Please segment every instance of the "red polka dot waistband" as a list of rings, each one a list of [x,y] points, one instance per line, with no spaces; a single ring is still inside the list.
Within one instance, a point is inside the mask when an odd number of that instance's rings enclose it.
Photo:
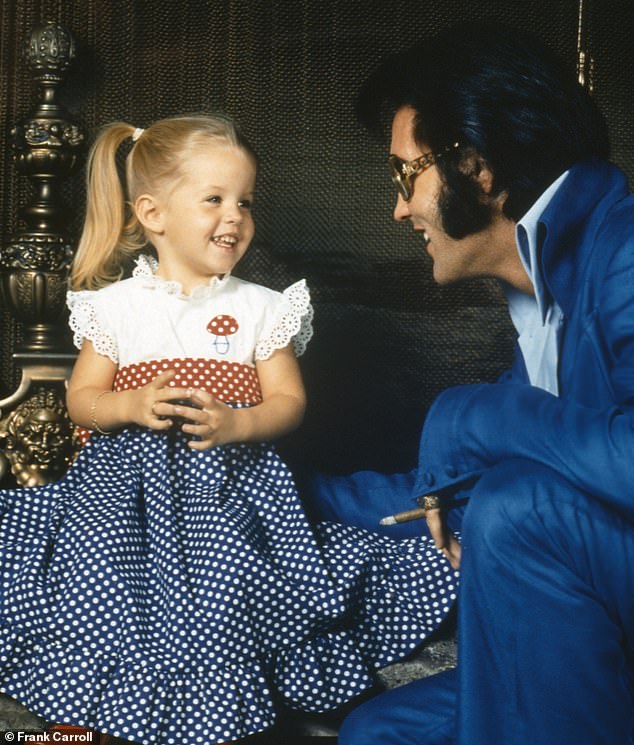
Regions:
[[[223,403],[236,403],[250,405],[256,405],[262,402],[262,395],[255,367],[249,365],[205,358],[173,358],[137,363],[122,367],[117,371],[113,384],[113,391],[136,389],[150,382],[160,373],[169,370],[174,370],[176,374],[169,385],[173,387],[195,388],[204,390]],[[90,437],[90,431],[80,427],[75,427],[82,447]]]
[[[174,387],[195,388],[202,389],[224,403],[238,403],[256,405],[262,402],[262,395],[255,367],[250,365],[205,358],[173,358],[136,363],[120,368],[114,379],[113,390],[118,391],[139,388],[153,380],[159,374],[168,370],[174,370],[176,374],[170,385]]]

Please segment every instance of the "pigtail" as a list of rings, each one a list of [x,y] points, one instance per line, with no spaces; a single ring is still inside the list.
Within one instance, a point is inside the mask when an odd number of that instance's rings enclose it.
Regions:
[[[71,287],[75,290],[95,290],[120,279],[127,258],[146,244],[143,232],[132,210],[124,184],[117,168],[117,153],[127,140],[131,143],[131,137],[136,128],[124,122],[115,122],[101,131],[88,156],[86,181],[87,189],[86,214],[82,233],[71,271]]]

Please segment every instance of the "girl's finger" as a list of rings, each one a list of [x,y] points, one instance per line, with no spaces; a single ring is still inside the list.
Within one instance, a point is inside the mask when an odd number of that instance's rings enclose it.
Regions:
[[[212,405],[215,401],[214,397],[205,391],[198,389],[189,389],[189,397],[192,402],[204,408]]]
[[[172,420],[168,419],[155,419],[148,425],[150,429],[155,430],[165,430],[169,429],[172,425]]]
[[[176,416],[182,417],[192,422],[196,422],[202,425],[206,424],[206,413],[200,409],[184,405],[177,405],[172,407],[173,413]]]
[[[214,446],[212,440],[193,440],[188,442],[187,441],[187,446],[192,449],[201,451],[209,449]]]
[[[204,437],[208,437],[212,434],[214,430],[206,423],[195,424],[193,423],[184,423],[181,428],[183,432],[203,438]]]
[[[151,385],[157,388],[165,387],[175,376],[175,371],[170,369],[162,372],[157,375],[150,384]]]
[[[191,389],[179,388],[167,386],[160,391],[160,400],[168,403],[175,400],[182,402],[182,405],[187,405],[190,401]]]

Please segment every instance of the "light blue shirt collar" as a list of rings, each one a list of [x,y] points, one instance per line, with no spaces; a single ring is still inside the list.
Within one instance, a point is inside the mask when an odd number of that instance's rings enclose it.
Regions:
[[[542,234],[540,219],[548,205],[561,185],[568,175],[569,171],[566,171],[549,186],[519,221],[516,226],[516,241],[521,261],[533,285],[537,306],[542,324],[546,324],[546,318],[551,300],[547,293],[541,271],[541,250],[544,238]]]
[[[541,270],[541,253],[545,236],[541,216],[569,173],[565,172],[549,186],[516,225],[516,243],[520,258],[534,288],[534,296],[522,292],[508,285],[504,286],[512,321],[518,333],[518,344],[524,360],[530,383],[558,396],[558,368],[560,333],[563,322],[563,314],[557,303],[548,293]]]

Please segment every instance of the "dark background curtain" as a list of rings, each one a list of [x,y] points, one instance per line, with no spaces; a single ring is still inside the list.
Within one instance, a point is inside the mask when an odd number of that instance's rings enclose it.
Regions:
[[[1,0],[0,74],[2,121],[0,136],[0,215],[3,243],[19,228],[18,209],[29,200],[29,184],[13,167],[8,141],[8,128],[31,113],[38,95],[22,56],[22,44],[35,24],[51,20],[67,25],[78,41],[78,55],[60,97],[92,141],[99,126],[119,118],[141,126],[166,115],[221,108],[238,118],[261,158],[256,214],[257,238],[237,274],[280,290],[302,276],[309,280],[316,311],[314,339],[302,361],[310,403],[304,427],[283,444],[288,457],[334,472],[363,468],[395,470],[412,466],[423,415],[436,394],[448,385],[492,380],[509,362],[513,339],[504,303],[493,283],[482,282],[442,289],[433,285],[428,258],[410,229],[392,224],[393,192],[386,169],[386,146],[373,141],[355,122],[351,106],[361,82],[383,56],[451,22],[489,18],[534,30],[576,66],[577,0],[317,0],[138,0]],[[631,75],[634,70],[634,3],[630,0],[595,0],[588,18],[588,42],[595,61],[595,94],[608,118],[613,141],[613,160],[633,176]],[[18,377],[10,356],[20,332],[6,312],[1,313],[0,395],[13,391]],[[82,175],[78,172],[63,188],[76,213],[70,229],[78,235],[83,201]]]

